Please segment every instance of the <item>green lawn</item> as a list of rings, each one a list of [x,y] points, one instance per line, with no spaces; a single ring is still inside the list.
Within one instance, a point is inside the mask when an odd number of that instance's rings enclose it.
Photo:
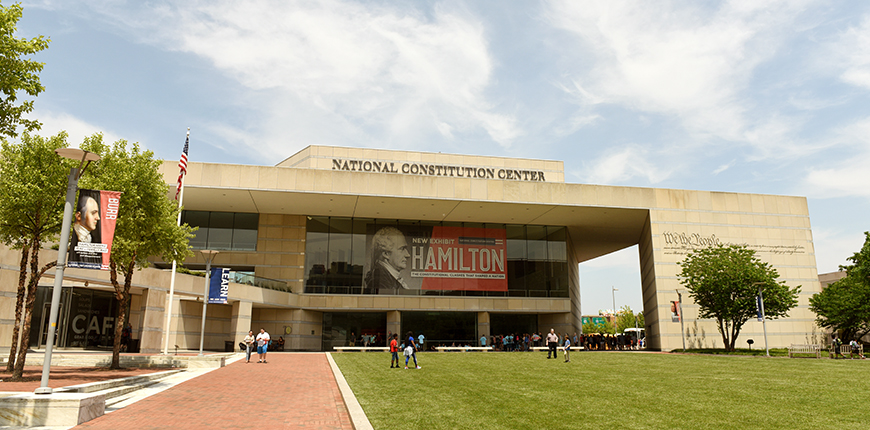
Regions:
[[[573,352],[570,364],[561,359],[547,360],[545,353],[428,353],[418,354],[421,370],[390,369],[388,353],[340,353],[332,354],[375,429],[401,428],[412,429],[497,429],[640,428],[651,429],[786,428],[790,429],[867,428],[870,420],[864,411],[870,386],[870,360],[791,359],[774,357],[693,355],[642,353]]]

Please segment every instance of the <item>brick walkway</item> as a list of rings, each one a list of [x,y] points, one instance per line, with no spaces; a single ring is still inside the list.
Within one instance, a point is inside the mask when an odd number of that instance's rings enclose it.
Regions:
[[[268,364],[256,364],[256,354],[252,354],[252,362],[247,364],[242,360],[203,375],[121,409],[76,427],[76,429],[150,429],[183,428],[187,430],[200,429],[234,429],[243,428],[286,429],[304,428],[309,429],[353,429],[350,418],[324,353],[268,353]]]

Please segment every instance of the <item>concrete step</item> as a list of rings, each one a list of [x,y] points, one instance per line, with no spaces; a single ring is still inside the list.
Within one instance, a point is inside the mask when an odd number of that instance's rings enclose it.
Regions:
[[[154,368],[204,368],[223,367],[226,361],[237,356],[243,356],[245,353],[222,353],[202,356],[150,355],[121,355],[119,360],[121,367]],[[108,367],[111,363],[112,355],[98,354],[59,354],[52,357],[52,366],[69,367]],[[32,355],[28,354],[25,365],[32,366],[42,366],[44,361],[42,354],[37,353]],[[0,361],[0,366],[5,366],[6,359]]]

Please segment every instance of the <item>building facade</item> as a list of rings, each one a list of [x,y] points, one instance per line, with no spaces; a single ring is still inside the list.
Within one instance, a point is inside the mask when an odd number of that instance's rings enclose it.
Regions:
[[[310,146],[273,167],[190,162],[184,188],[184,221],[199,228],[190,245],[196,250],[218,250],[212,265],[231,268],[233,277],[227,305],[207,305],[206,349],[223,349],[226,343],[238,343],[249,329],[265,328],[274,338],[283,337],[288,350],[326,350],[353,342],[383,342],[388,333],[422,332],[430,343],[473,343],[482,336],[512,333],[581,332],[580,289],[597,287],[581,285],[578,264],[638,244],[647,348],[666,350],[681,348],[684,335],[689,347],[723,347],[714,321],[698,319],[698,307],[683,293],[683,333],[672,317],[671,302],[677,300],[679,263],[690,250],[721,243],[746,244],[775,267],[789,286],[801,285],[799,304],[786,318],[767,322],[771,347],[810,342],[818,333],[807,300],[820,289],[806,199],[802,197],[593,185],[565,183],[564,162],[552,161],[318,146]],[[164,262],[154,259],[154,267],[136,274],[131,324],[144,352],[161,350],[171,273]],[[177,275],[168,344],[184,349],[198,348],[204,279],[193,275]],[[3,251],[2,306],[12,308],[17,277],[16,253]],[[69,268],[69,288],[105,289],[109,277],[103,272]],[[172,196],[178,171],[175,162],[165,162],[161,169]],[[740,337],[762,339],[762,324],[748,321]],[[204,258],[198,253],[184,264],[192,270],[204,269]],[[3,320],[0,345],[7,345],[11,322]],[[70,304],[67,320],[78,317]]]

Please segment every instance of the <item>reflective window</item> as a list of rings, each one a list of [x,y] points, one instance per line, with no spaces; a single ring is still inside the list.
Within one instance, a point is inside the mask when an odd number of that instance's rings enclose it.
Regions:
[[[199,228],[189,242],[192,249],[197,249],[252,251],[256,250],[259,214],[251,213],[216,212],[198,211],[184,211],[182,215],[182,222],[191,226]]]
[[[331,217],[308,217],[305,253],[305,292],[318,294],[354,294],[519,297],[568,297],[567,229],[560,226],[546,226],[370,219]],[[483,267],[503,266],[508,288],[487,288],[470,276],[455,277],[432,276],[434,266],[450,266],[466,273],[480,274]],[[406,248],[401,253],[395,250],[381,250],[381,260],[374,258],[373,238],[384,229],[398,231],[399,237],[404,236]],[[441,227],[472,229],[467,233],[461,232],[454,240],[479,242],[465,242],[465,246],[439,247],[428,242],[436,230]],[[480,247],[497,246],[504,236],[503,256]],[[390,257],[395,259],[392,272],[387,268]],[[467,250],[459,260],[460,249]],[[386,279],[388,271],[393,278]]]

